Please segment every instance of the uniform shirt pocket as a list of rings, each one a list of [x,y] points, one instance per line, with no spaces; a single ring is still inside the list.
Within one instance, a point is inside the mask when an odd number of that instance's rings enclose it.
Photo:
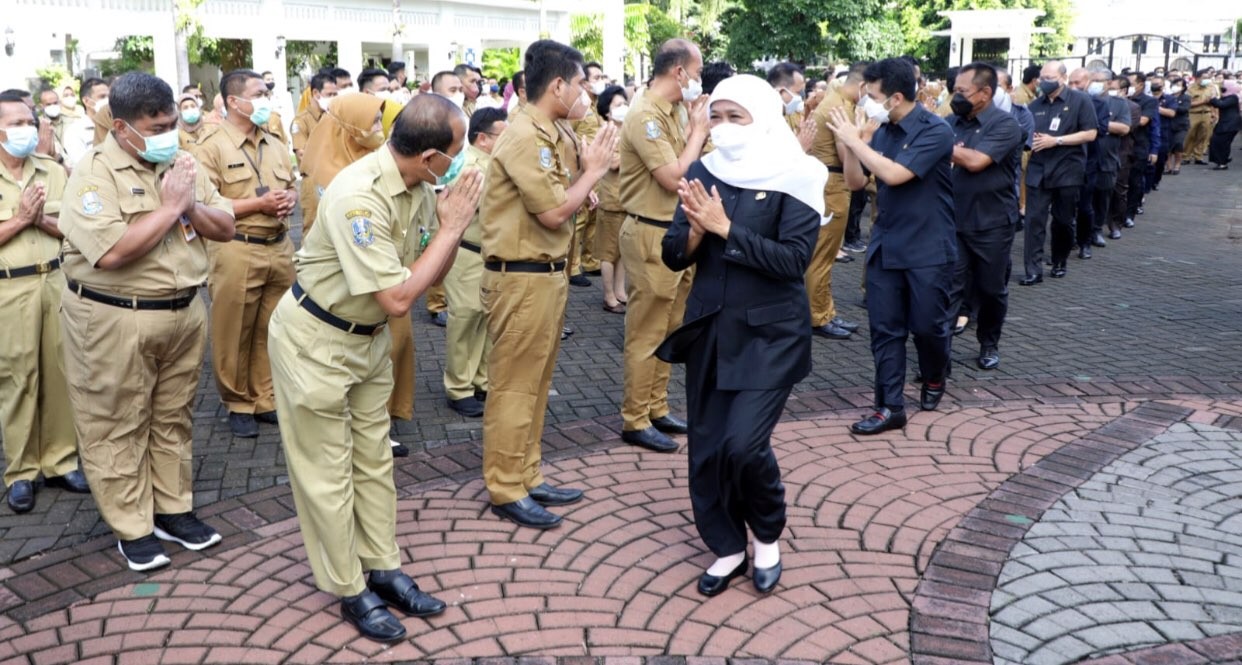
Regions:
[[[766,325],[796,318],[798,314],[797,308],[791,303],[778,303],[747,309],[746,316],[748,325],[754,327]]]

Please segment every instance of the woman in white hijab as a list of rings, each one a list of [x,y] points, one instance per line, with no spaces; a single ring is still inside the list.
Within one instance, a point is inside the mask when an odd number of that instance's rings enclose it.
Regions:
[[[783,118],[783,102],[764,80],[743,74],[720,82],[710,103],[711,137],[715,150],[690,167],[680,186],[681,205],[663,242],[663,262],[675,272],[696,265],[696,274],[685,314],[685,324],[666,339],[656,354],[668,362],[686,362],[686,385],[689,414],[689,483],[696,528],[717,559],[699,579],[698,592],[711,597],[724,591],[732,579],[748,572],[747,529],[754,538],[754,586],[763,594],[775,588],[781,573],[779,538],[785,526],[784,490],[770,438],[793,386],[809,373],[811,344],[809,305],[803,280],[823,218],[823,193],[828,174],[821,162],[805,154]]]

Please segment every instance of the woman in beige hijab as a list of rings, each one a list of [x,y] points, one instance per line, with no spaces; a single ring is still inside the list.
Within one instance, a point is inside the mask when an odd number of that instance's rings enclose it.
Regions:
[[[308,234],[316,219],[319,196],[338,173],[347,166],[382,146],[385,139],[381,122],[385,101],[372,95],[349,95],[334,98],[322,119],[311,133],[304,151],[302,168],[310,182],[307,191],[306,217],[303,221],[303,238]]]

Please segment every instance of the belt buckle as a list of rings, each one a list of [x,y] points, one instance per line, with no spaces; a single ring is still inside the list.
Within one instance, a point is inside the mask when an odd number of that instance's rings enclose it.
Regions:
[[[43,261],[35,264],[35,270],[36,274],[45,274],[50,273],[52,269],[49,261]]]

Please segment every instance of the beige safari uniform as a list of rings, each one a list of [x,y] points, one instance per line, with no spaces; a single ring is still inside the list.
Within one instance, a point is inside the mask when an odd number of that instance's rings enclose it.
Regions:
[[[597,260],[616,265],[620,259],[619,238],[620,230],[626,216],[620,197],[620,168],[609,170],[599,182],[596,190],[600,201],[596,211],[596,229],[593,255]],[[619,157],[620,146],[618,142],[615,154]]]
[[[838,153],[835,134],[827,124],[832,108],[843,108],[848,117],[854,117],[855,103],[845,98],[839,89],[830,90],[813,115],[817,130],[812,146],[811,154],[822,162],[829,170],[829,177],[824,189],[825,215],[830,217],[829,223],[820,227],[817,243],[806,273],[806,285],[811,307],[812,327],[819,327],[825,325],[836,317],[835,303],[832,294],[832,269],[842,245],[848,220],[851,192],[845,184],[842,162]]]
[[[677,161],[687,142],[678,114],[679,105],[674,105],[657,95],[648,93],[641,96],[631,108],[621,129],[620,198],[628,216],[622,225],[619,238],[620,253],[627,275],[627,308],[625,320],[623,426],[624,431],[642,430],[651,426],[651,419],[665,417],[669,412],[667,388],[671,373],[670,365],[654,357],[655,350],[682,321],[692,277],[692,271],[671,272],[662,262],[662,241],[678,204],[678,195],[663,188],[651,173],[655,169]]]
[[[576,162],[573,146],[555,122],[530,103],[510,115],[510,124],[493,149],[481,210],[483,259],[498,270],[484,268],[481,285],[481,297],[493,350],[489,357],[489,392],[483,427],[483,476],[493,504],[501,505],[525,498],[528,489],[543,484],[540,444],[551,381],[559,346],[567,297],[567,278],[562,266],[553,265],[565,260],[574,229],[570,221],[551,231],[537,220],[537,215],[563,205],[573,175],[569,165]],[[504,267],[504,262],[549,263],[549,272],[513,272]]]
[[[267,413],[275,410],[267,345],[268,320],[279,299],[290,287],[294,278],[293,245],[287,234],[287,221],[258,213],[237,219],[235,241],[212,246],[209,292],[212,301],[211,334],[213,367],[221,400],[231,413]],[[203,170],[227,199],[244,199],[256,196],[256,189],[262,185],[278,191],[293,187],[292,170],[286,146],[266,132],[259,131],[257,137],[247,136],[226,120],[200,142],[196,155]]]
[[[386,404],[394,382],[388,326],[369,336],[347,332],[318,319],[290,291],[281,298],[270,321],[271,360],[282,439],[301,532],[316,585],[322,590],[342,597],[365,591],[364,571],[397,569],[401,562],[395,534],[396,500]],[[366,325],[382,324],[388,317],[373,295],[411,277],[407,265],[417,259],[435,224],[435,194],[427,184],[407,189],[390,150],[382,148],[343,169],[327,188],[319,206],[316,228],[295,257],[298,283],[312,301],[347,322]]]
[[[313,184],[307,176],[308,171],[303,154],[311,134],[322,118],[324,113],[316,101],[312,99],[306,110],[296,115],[291,127],[291,145],[297,157],[297,167],[301,175],[301,181],[299,199],[303,217],[303,228],[304,234],[313,224],[313,220],[307,220],[312,209],[311,202],[316,199]]]
[[[34,481],[41,472],[46,477],[61,476],[77,469],[78,454],[64,372],[59,311],[65,280],[58,267],[61,241],[31,224],[0,247],[0,320],[5,322],[0,338],[0,427],[6,463],[4,482],[7,487],[20,480]],[[67,176],[65,170],[51,158],[35,155],[25,158],[20,179],[0,165],[0,227],[12,223],[19,209],[22,192],[35,183],[43,183],[47,190],[43,214],[52,218],[59,215]],[[37,274],[12,276],[9,270],[33,268]]]
[[[214,130],[214,128],[208,129],[209,126],[205,124],[201,121],[191,130],[187,130],[181,123],[178,123],[178,129],[180,145],[180,149],[194,154],[197,147],[197,143]]]
[[[448,302],[448,318],[446,332],[446,360],[444,374],[445,393],[449,400],[460,400],[489,390],[487,362],[492,347],[487,332],[487,320],[480,297],[480,289],[484,268],[481,254],[482,230],[478,210],[464,234],[452,267],[443,280]],[[477,169],[486,174],[492,157],[472,145],[467,145],[466,169]]]
[[[1214,123],[1213,112],[1214,108],[1206,101],[1220,97],[1215,85],[1200,86],[1197,80],[1188,86],[1187,92],[1190,96],[1192,105],[1189,111],[1190,127],[1184,144],[1186,161],[1205,160]],[[1201,106],[1193,106],[1197,102],[1204,102]]]
[[[96,264],[119,241],[131,224],[160,206],[160,178],[169,165],[150,166],[131,157],[110,135],[83,157],[67,183],[58,226],[65,237],[63,271],[69,287],[62,296],[61,315],[66,374],[84,471],[101,515],[119,539],[131,540],[152,534],[154,514],[180,514],[192,510],[192,408],[203,362],[207,317],[205,303],[196,296],[188,307],[174,310],[131,309],[98,302],[77,295],[74,284],[127,299],[172,299],[196,294],[208,275],[207,242],[200,236],[187,241],[180,224],[174,224],[150,253],[113,271],[97,269]],[[195,201],[232,214],[231,202],[221,197],[202,170],[198,172]]]
[[[578,212],[574,223],[575,233],[569,256],[568,274],[575,275],[584,272],[594,272],[599,270],[599,259],[593,253],[598,225],[598,207],[592,210],[588,200]],[[592,97],[587,115],[581,120],[572,123],[573,132],[584,145],[590,145],[602,126],[602,121],[596,110],[597,100]]]

